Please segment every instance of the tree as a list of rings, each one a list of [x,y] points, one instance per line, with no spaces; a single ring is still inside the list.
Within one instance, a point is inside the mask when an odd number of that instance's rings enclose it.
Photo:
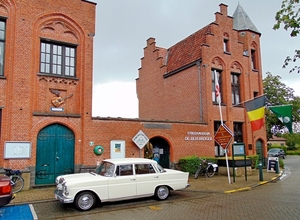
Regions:
[[[299,2],[300,0],[283,0],[281,7],[281,9],[277,12],[275,17],[276,23],[273,27],[274,30],[280,29],[280,25],[283,24],[283,29],[287,30],[291,29],[290,37],[296,37],[300,32],[300,11]],[[296,49],[293,57],[287,56],[284,62],[283,68],[286,68],[290,62],[294,62],[295,63],[300,57],[300,50]],[[295,65],[290,71],[290,73],[296,70],[299,74],[300,72],[300,66]]]
[[[274,76],[269,72],[266,73],[267,76],[263,79],[264,93],[267,99],[267,105],[272,106],[292,104],[292,119],[295,124],[300,121],[299,110],[300,112],[300,97],[294,95],[294,90],[288,87],[280,81],[282,77],[278,76]],[[272,135],[280,133],[285,127],[283,123],[266,107],[266,123],[267,135],[267,139],[271,139]]]
[[[286,139],[286,145],[287,145],[289,150],[295,150],[297,146],[300,142],[300,134],[298,133],[291,134],[285,133],[287,134],[283,134],[282,137]]]

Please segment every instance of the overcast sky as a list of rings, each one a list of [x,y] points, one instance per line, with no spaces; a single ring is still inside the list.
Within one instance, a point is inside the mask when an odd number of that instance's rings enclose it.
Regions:
[[[282,29],[276,31],[272,29],[275,22],[274,16],[281,6],[282,0],[205,0],[91,0],[97,3],[96,10],[96,34],[94,38],[94,76],[93,99],[93,116],[134,118],[138,118],[138,102],[136,92],[135,80],[138,76],[138,70],[141,66],[141,59],[143,56],[143,49],[146,45],[146,40],[151,37],[155,38],[158,47],[168,48],[202,28],[215,20],[215,12],[219,12],[219,4],[223,3],[228,5],[228,15],[232,16],[239,2],[261,34],[261,47],[263,74],[264,78],[266,72],[271,72],[273,76],[278,75],[282,77],[282,81],[287,86],[295,90],[295,95],[300,96],[300,85],[299,83],[300,75],[296,73],[289,74],[289,69],[282,69],[283,63],[287,55],[293,55],[295,50],[300,48],[300,37],[296,38],[291,38],[288,32]]]

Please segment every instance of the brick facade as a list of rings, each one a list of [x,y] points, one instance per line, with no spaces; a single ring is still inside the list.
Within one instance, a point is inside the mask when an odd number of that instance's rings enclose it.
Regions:
[[[243,135],[247,148],[247,154],[256,154],[255,145],[258,139],[266,146],[265,129],[252,133],[244,108],[230,106],[230,71],[242,73],[241,95],[243,100],[252,99],[254,92],[262,94],[262,85],[260,55],[258,55],[258,70],[252,70],[249,57],[242,54],[254,46],[260,54],[260,33],[245,31],[242,36],[240,31],[233,30],[232,17],[227,15],[227,6],[221,5],[221,12],[216,12],[216,20],[204,28],[168,49],[156,47],[155,38],[148,39],[137,81],[137,88],[139,103],[139,119],[110,118],[92,117],[93,49],[93,37],[95,33],[95,14],[96,4],[91,1],[81,0],[45,0],[41,1],[23,0],[0,0],[0,20],[6,22],[4,73],[0,78],[0,107],[2,115],[1,120],[0,158],[5,158],[5,142],[31,142],[30,158],[10,159],[0,159],[0,167],[29,169],[32,177],[30,185],[34,185],[35,168],[37,159],[38,137],[45,137],[39,132],[44,128],[58,123],[69,129],[74,136],[74,169],[78,169],[83,165],[95,165],[101,160],[111,157],[110,144],[112,140],[124,140],[126,144],[126,157],[143,157],[144,152],[138,148],[132,139],[141,129],[151,141],[157,137],[167,143],[166,150],[169,150],[168,160],[171,167],[178,162],[180,158],[193,155],[215,157],[214,132],[214,121],[220,119],[218,106],[211,104],[211,68],[215,67],[225,72],[223,102],[222,108],[223,116],[231,129],[235,121],[243,123]],[[76,47],[76,77],[63,77],[40,73],[41,51],[41,42],[59,42]],[[56,109],[51,101],[55,96],[52,90],[59,91],[61,97],[69,97]],[[230,37],[230,54],[224,53],[223,48],[224,33]],[[96,145],[104,146],[104,153],[100,156],[95,154],[93,150]],[[253,144],[253,148],[247,147]]]
[[[207,129],[210,133],[214,133],[214,121],[221,121],[219,106],[212,102],[212,69],[222,70],[222,119],[231,130],[234,131],[234,123],[242,123],[243,135],[243,141],[246,145],[247,154],[255,154],[256,141],[259,140],[265,147],[266,139],[265,128],[252,133],[246,112],[242,105],[232,105],[231,82],[231,73],[239,74],[240,82],[240,102],[252,99],[256,96],[263,94],[262,74],[260,50],[260,33],[255,30],[244,29],[238,30],[234,28],[234,18],[227,15],[227,6],[221,3],[220,8],[220,12],[215,13],[215,21],[167,49],[157,46],[154,38],[147,39],[147,45],[144,49],[144,56],[141,60],[141,67],[139,70],[139,76],[137,80],[137,91],[139,102],[139,118],[143,119],[168,120],[173,121],[196,122],[205,124]],[[255,67],[252,66],[253,59],[250,54],[255,50]],[[224,51],[224,41],[226,38],[228,51]]]

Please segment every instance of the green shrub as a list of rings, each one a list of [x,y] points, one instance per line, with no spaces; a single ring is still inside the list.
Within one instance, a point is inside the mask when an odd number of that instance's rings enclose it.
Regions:
[[[288,146],[287,149],[287,151],[290,151],[297,150],[296,146]]]
[[[189,156],[184,158],[183,158],[179,160],[179,164],[180,170],[185,171],[183,172],[195,173],[196,170],[198,165],[199,165],[198,158],[195,156]]]
[[[279,159],[279,167],[283,169],[284,169],[284,162],[280,157]]]
[[[252,163],[251,164],[251,168],[254,169],[256,168],[258,160],[258,155],[248,155],[250,156],[246,156],[246,158],[251,159]]]
[[[286,155],[300,155],[300,150],[290,150],[288,151],[287,151]]]
[[[193,155],[194,156],[190,156],[183,158],[182,157],[179,161],[179,165],[180,169],[181,170],[185,172],[189,172],[191,174],[195,174],[196,171],[199,165],[199,161],[200,162],[197,156]],[[202,159],[206,159],[211,162],[216,163],[217,163],[217,159],[216,158],[204,157],[199,157]]]

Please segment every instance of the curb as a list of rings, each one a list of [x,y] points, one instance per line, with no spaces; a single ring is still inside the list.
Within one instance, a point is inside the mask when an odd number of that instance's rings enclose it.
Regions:
[[[224,194],[229,194],[237,192],[245,191],[249,191],[253,188],[266,184],[270,182],[272,182],[278,179],[283,173],[283,171],[281,171],[281,173],[274,177],[269,180],[260,182],[259,183],[252,186],[240,188],[237,189],[224,191]]]

